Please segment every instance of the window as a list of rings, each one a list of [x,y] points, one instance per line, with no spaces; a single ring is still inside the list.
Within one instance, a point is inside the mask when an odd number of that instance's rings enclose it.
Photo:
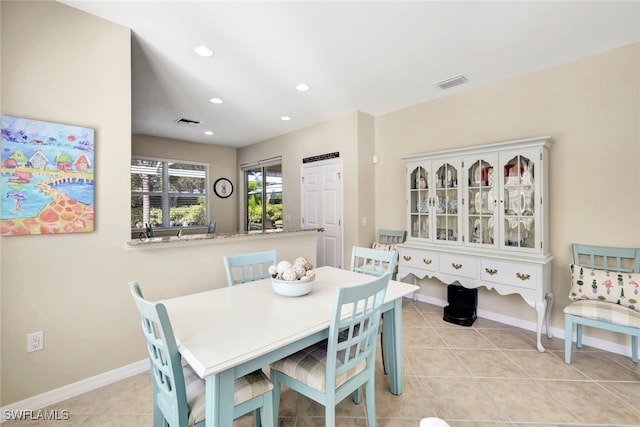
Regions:
[[[209,201],[207,189],[208,175],[208,165],[204,164],[188,162],[134,157],[131,161],[131,228],[142,228],[148,225],[152,227],[163,227],[205,225],[209,224]]]
[[[250,231],[260,231],[270,229],[282,228],[283,223],[282,220],[283,195],[282,186],[282,171],[281,158],[275,158],[252,165],[243,165],[245,188],[245,230]]]

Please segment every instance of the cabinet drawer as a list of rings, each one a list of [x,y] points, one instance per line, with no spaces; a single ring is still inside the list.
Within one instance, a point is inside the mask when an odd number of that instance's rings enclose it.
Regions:
[[[471,278],[477,278],[477,271],[478,261],[476,258],[453,254],[441,254],[440,259],[440,272],[447,274]]]
[[[398,264],[404,267],[413,268],[430,271],[437,271],[438,267],[438,253],[425,250],[401,248],[400,247]]]
[[[535,289],[538,282],[537,271],[536,266],[505,261],[483,259],[481,262],[481,281],[491,282],[531,289]]]

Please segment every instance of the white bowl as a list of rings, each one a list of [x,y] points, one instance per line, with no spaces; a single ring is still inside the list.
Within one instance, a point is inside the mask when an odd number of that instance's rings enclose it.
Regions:
[[[272,278],[271,281],[273,290],[278,294],[284,296],[293,297],[305,295],[311,291],[313,287],[314,279],[307,280],[285,281]]]

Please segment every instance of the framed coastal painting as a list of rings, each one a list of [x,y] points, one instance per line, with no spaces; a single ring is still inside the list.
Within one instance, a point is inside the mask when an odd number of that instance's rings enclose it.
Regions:
[[[1,138],[1,201],[0,236],[17,235],[52,234],[90,232],[94,230],[94,129],[9,116],[2,116]]]

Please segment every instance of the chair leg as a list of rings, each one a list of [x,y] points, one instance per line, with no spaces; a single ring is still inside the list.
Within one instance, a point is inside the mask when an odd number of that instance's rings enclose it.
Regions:
[[[382,332],[379,333],[380,337],[381,343],[380,341],[381,355],[382,361],[384,374],[387,375],[389,374],[388,369],[389,364],[388,357],[388,353],[385,349],[385,345],[384,336]]]
[[[326,402],[325,411],[325,427],[336,427],[335,420],[335,401],[331,402]]]
[[[376,427],[376,422],[375,399],[375,383],[372,377],[366,384],[365,395],[365,399],[366,409],[367,415],[368,427]]]
[[[361,387],[359,387],[353,392],[352,399],[355,404],[360,404],[362,400],[361,395]]]
[[[253,410],[254,426],[255,427],[260,427],[263,425],[262,420],[262,416],[263,410],[260,409],[260,408]]]
[[[576,347],[578,348],[582,348],[582,339],[583,325],[578,323],[576,326]]]
[[[632,360],[634,364],[638,364],[638,336],[632,335],[631,338],[632,356]]]
[[[277,418],[277,412],[274,416],[274,409],[273,392],[269,392],[264,395],[262,408],[260,410],[260,419],[262,427],[277,427],[277,421],[274,425],[274,418]]]
[[[571,316],[565,314],[565,363],[570,365],[571,361],[572,337],[573,324]]]
[[[164,416],[158,406],[154,404],[153,422],[153,426],[156,427],[164,427],[166,423],[165,424]]]
[[[167,425],[162,414],[158,415],[160,416],[155,416],[154,414],[153,421],[153,426],[156,427],[164,427]]]
[[[270,379],[274,386],[272,393],[272,411],[273,427],[278,426],[279,416],[279,409],[281,394],[281,385],[278,376],[278,372],[272,369],[271,368],[270,375]]]

